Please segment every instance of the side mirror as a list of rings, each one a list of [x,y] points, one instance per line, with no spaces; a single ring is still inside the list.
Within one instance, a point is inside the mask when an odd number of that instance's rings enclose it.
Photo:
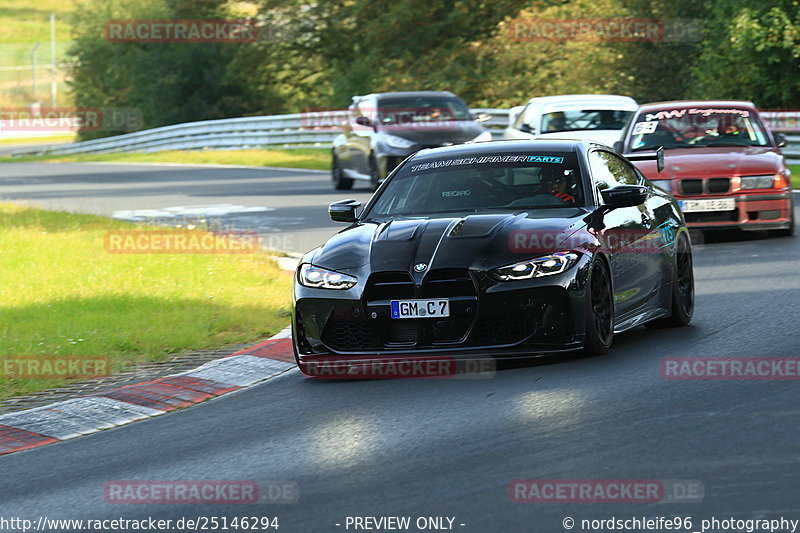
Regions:
[[[332,221],[337,222],[346,222],[348,223],[357,221],[357,210],[361,208],[362,204],[356,200],[352,199],[347,199],[329,204],[328,212]]]
[[[478,113],[475,117],[475,121],[479,123],[486,122],[490,120],[492,118],[491,115],[484,113]]]
[[[624,144],[621,140],[617,140],[619,141],[615,141],[612,145],[612,148],[619,153],[622,153],[624,148]]]
[[[637,185],[618,185],[618,186],[607,189],[601,191],[601,195],[606,207],[611,208],[631,207],[643,204],[647,198],[649,191],[648,187]]]
[[[358,125],[367,127],[371,127],[372,123],[368,117],[364,116],[357,116],[355,119],[355,123]]]
[[[774,133],[773,136],[777,147],[781,148],[786,147],[787,143],[786,136],[782,133]]]
[[[528,124],[524,123],[520,124],[519,130],[526,133],[535,133],[534,129]]]

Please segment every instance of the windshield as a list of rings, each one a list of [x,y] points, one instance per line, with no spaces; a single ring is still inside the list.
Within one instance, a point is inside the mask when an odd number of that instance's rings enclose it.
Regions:
[[[633,126],[630,144],[631,150],[641,150],[652,149],[662,146],[666,148],[683,148],[717,146],[768,146],[767,136],[761,123],[751,110],[736,108],[710,108],[699,108],[668,109],[652,113],[641,113]]]
[[[380,99],[378,103],[378,117],[381,123],[386,125],[462,120],[472,120],[472,116],[468,107],[459,98],[430,96],[391,98]]]
[[[620,130],[624,128],[633,113],[632,111],[597,110],[570,110],[547,113],[542,116],[542,133],[548,133],[566,131],[593,130]]]
[[[368,214],[367,218],[382,216],[410,216],[449,212],[495,210],[521,210],[584,205],[580,171],[576,154],[563,152],[533,153],[487,155],[461,158],[451,157],[410,161],[393,177]]]

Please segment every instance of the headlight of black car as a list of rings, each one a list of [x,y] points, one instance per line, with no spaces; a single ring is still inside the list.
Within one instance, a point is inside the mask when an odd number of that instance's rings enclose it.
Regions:
[[[564,251],[502,267],[493,270],[489,273],[493,278],[499,281],[510,281],[528,279],[563,273],[578,261],[579,256],[578,252]]]
[[[300,283],[304,286],[313,288],[334,289],[342,290],[351,288],[357,284],[357,278],[353,276],[314,266],[305,262],[300,268],[298,278]]]

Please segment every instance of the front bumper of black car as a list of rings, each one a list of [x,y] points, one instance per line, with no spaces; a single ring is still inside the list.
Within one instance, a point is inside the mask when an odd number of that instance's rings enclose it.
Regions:
[[[355,360],[373,360],[395,356],[446,355],[459,358],[512,357],[576,350],[582,347],[586,314],[586,289],[590,259],[584,255],[578,263],[562,274],[527,280],[504,282],[495,281],[484,272],[465,269],[433,269],[420,285],[414,284],[405,272],[379,272],[370,274],[366,280],[350,290],[330,290],[307,288],[295,282],[293,324],[295,352],[299,362],[346,356]],[[390,301],[414,298],[449,298],[451,316],[444,318],[391,319]]]

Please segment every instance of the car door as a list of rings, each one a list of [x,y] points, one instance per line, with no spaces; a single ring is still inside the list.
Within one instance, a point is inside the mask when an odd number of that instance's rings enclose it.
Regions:
[[[660,269],[656,267],[658,260],[654,251],[654,216],[649,205],[646,201],[643,205],[606,210],[603,214],[603,224],[597,230],[597,236],[609,253],[616,312],[618,318],[631,313],[646,305],[658,286]],[[629,184],[641,184],[638,176],[628,161],[608,151],[598,149],[590,152],[589,162],[598,200],[602,204],[601,191],[618,185]]]
[[[639,169],[632,165],[640,183],[650,188],[654,191],[648,198],[646,204],[648,211],[652,217],[652,224],[651,247],[653,251],[654,267],[657,271],[654,275],[656,279],[656,284],[660,285],[672,282],[672,254],[676,246],[677,236],[681,226],[680,216],[676,211],[672,198],[667,194],[662,194],[662,190],[657,188]]]
[[[674,218],[666,216],[670,209],[666,198],[657,194],[649,194],[645,202],[635,208],[639,210],[642,226],[642,231],[636,244],[636,251],[641,257],[644,269],[642,281],[642,291],[648,296],[643,300],[644,305],[649,305],[651,299],[657,296],[658,288],[667,280],[664,276],[670,272],[664,247],[671,244],[670,234],[674,236]],[[632,185],[642,185],[652,188],[630,161],[611,152],[602,151],[601,155],[607,156],[608,160],[613,162],[609,166],[618,183]]]

